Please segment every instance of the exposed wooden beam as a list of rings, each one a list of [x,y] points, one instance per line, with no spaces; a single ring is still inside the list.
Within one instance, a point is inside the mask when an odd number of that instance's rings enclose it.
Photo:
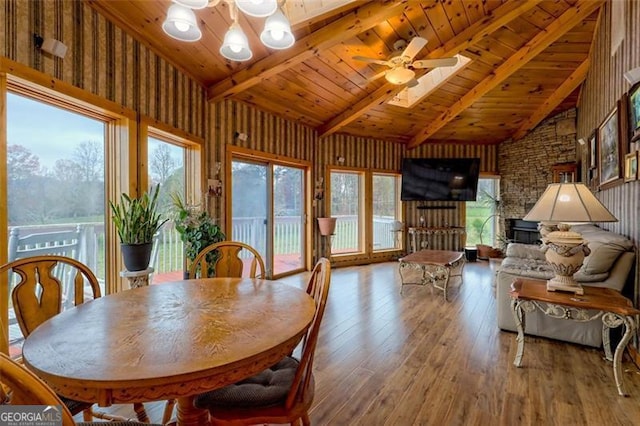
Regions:
[[[526,0],[518,2],[509,2],[497,8],[493,12],[464,30],[459,34],[425,56],[427,59],[453,56],[473,45],[515,18],[540,3],[541,0]],[[404,87],[387,83],[379,89],[365,97],[321,126],[317,130],[320,137],[326,136],[335,132],[356,119],[371,109],[391,99],[405,88]],[[422,75],[427,72],[423,71]]]
[[[586,59],[562,84],[520,127],[514,134],[512,138],[517,140],[521,138],[530,130],[537,126],[550,113],[570,94],[586,79],[587,74],[590,64],[590,60]]]
[[[400,0],[391,2],[375,2],[369,3],[357,9],[351,13],[299,40],[289,49],[269,55],[208,88],[208,100],[213,102],[228,98],[248,89],[264,80],[312,57],[318,52],[336,45],[365,31],[394,16],[400,15],[409,5],[407,0]]]
[[[533,38],[489,75],[431,123],[416,134],[407,147],[414,148],[425,142],[426,140],[487,93],[496,87],[572,28],[587,17],[602,5],[603,1],[581,0],[569,9]]]

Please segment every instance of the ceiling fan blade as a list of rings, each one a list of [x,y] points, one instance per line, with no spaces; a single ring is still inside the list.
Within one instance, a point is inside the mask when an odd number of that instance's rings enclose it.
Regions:
[[[408,62],[412,60],[419,52],[423,48],[427,45],[427,40],[421,37],[414,37],[404,51],[401,56]]]
[[[373,81],[385,76],[387,72],[386,70],[375,75],[368,79],[369,81]]]
[[[382,65],[389,66],[388,61],[381,60],[373,58],[366,57],[360,56],[353,56],[352,58],[355,60]]]
[[[416,87],[419,83],[419,82],[416,78],[413,79],[406,83],[406,87],[411,88]]]
[[[452,66],[456,65],[458,61],[458,57],[451,57],[449,58],[427,59],[415,61],[410,65],[414,68],[428,68],[443,67]]]

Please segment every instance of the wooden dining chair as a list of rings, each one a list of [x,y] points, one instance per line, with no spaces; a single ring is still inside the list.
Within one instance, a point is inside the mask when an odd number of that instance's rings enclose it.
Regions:
[[[314,380],[312,372],[314,355],[321,323],[326,305],[330,282],[330,262],[322,257],[315,266],[309,280],[307,291],[314,299],[316,305],[313,320],[302,341],[301,356],[299,360],[289,355],[273,366],[252,377],[228,386],[202,394],[196,397],[194,405],[199,408],[209,410],[211,425],[245,425],[267,423],[296,423],[301,420],[303,425],[310,425],[309,412],[314,396]]]
[[[191,264],[189,270],[189,278],[226,277],[242,277],[245,266],[243,259],[241,259],[240,254],[242,250],[246,250],[251,254],[252,258],[249,267],[248,276],[251,278],[264,277],[265,273],[265,266],[262,258],[256,249],[242,242],[230,241],[222,241],[208,246],[199,253]],[[256,272],[259,266],[259,273]]]
[[[84,303],[86,298],[95,299],[101,297],[101,292],[97,278],[87,266],[77,260],[65,256],[51,255],[44,255],[19,259],[0,266],[0,277],[6,277],[8,272],[12,272],[18,275],[20,279],[11,292],[12,302],[16,320],[24,337],[28,337],[40,324],[58,314],[62,311],[67,297],[72,298],[74,306]],[[81,411],[85,420],[90,420],[94,417],[109,420],[127,420],[120,417],[92,410],[92,404],[59,397],[74,416]],[[136,403],[134,407],[138,420],[148,422],[148,418],[142,403]],[[60,276],[62,274],[70,276],[73,289],[65,289]]]
[[[13,360],[5,354],[0,353],[0,389],[4,389],[4,393],[0,393],[0,405],[33,405],[60,406],[61,410],[60,414],[62,419],[62,425],[67,426],[77,425],[80,426],[93,426],[104,425],[106,422],[85,422],[75,423],[72,413],[55,392],[42,380],[24,366]],[[130,421],[116,421],[107,423],[111,426],[130,426],[139,425],[142,423]]]
[[[252,259],[249,265],[248,277],[252,278],[263,277],[265,273],[264,261],[258,252],[252,247],[242,242],[228,241],[221,241],[223,242],[214,243],[204,248],[198,255],[191,264],[189,270],[189,279],[215,277],[242,277],[245,269],[245,264],[240,256],[241,250],[246,250],[252,255]],[[167,423],[170,421],[176,400],[169,400],[165,406],[162,422]]]

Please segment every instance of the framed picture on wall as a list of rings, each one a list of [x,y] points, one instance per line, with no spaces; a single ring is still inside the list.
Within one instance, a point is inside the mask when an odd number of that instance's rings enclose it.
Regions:
[[[589,169],[597,168],[597,158],[598,153],[597,148],[597,130],[594,130],[588,139],[589,147]]]
[[[632,141],[640,140],[640,83],[636,83],[630,90],[628,94],[629,123],[631,138],[630,140]]]
[[[598,160],[599,168],[600,186],[613,182],[620,178],[622,167],[620,159],[619,129],[618,114],[618,109],[616,106],[606,118],[598,129],[597,139],[598,141]]]
[[[625,182],[633,181],[638,179],[638,151],[625,155],[625,171],[624,178]]]

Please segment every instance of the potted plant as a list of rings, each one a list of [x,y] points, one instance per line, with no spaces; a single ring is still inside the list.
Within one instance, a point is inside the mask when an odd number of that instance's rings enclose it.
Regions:
[[[480,244],[476,245],[478,258],[484,260],[491,258],[498,258],[503,256],[503,250],[508,241],[504,233],[504,228],[502,224],[503,208],[501,200],[485,191],[482,191],[482,203],[486,206],[493,206],[494,213],[487,217],[482,224],[479,232]],[[489,245],[483,244],[483,234],[485,226],[492,220],[497,222],[497,226],[496,239],[500,242],[500,247],[496,248]]]
[[[185,256],[185,276],[188,276],[188,265],[194,260],[201,250],[214,243],[224,241],[226,237],[221,229],[207,213],[206,211],[198,209],[197,206],[192,206],[188,205],[184,202],[179,194],[174,193],[170,195],[173,203],[175,227],[181,238],[184,244]],[[209,276],[215,276],[213,269],[218,251],[207,254],[207,262],[210,268]]]
[[[319,227],[320,233],[323,236],[329,236],[334,234],[336,226],[336,222],[337,218],[331,217],[318,217],[317,219]]]
[[[109,202],[112,213],[112,217],[121,242],[121,247],[125,266],[128,271],[138,271],[147,269],[149,265],[153,244],[154,237],[161,227],[168,219],[163,219],[158,210],[157,200],[159,192],[159,185],[149,192],[145,192],[140,198],[132,198],[123,192],[118,203]]]

